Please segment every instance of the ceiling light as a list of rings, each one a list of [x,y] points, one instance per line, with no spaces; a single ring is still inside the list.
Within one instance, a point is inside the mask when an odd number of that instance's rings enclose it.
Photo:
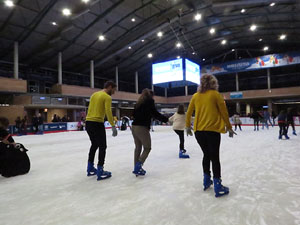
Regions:
[[[144,40],[144,39],[140,41],[142,42],[146,41]]]
[[[8,0],[4,1],[4,2],[7,7],[13,7],[14,6],[14,2],[11,0]]]
[[[197,22],[198,21],[201,20],[202,16],[201,14],[197,13],[194,18]]]
[[[162,37],[163,35],[163,33],[162,32],[158,32],[157,35],[158,37]]]
[[[134,22],[136,21],[135,18],[132,18],[131,21]]]
[[[101,35],[98,37],[100,41],[106,40],[105,39],[104,35]]]
[[[131,45],[130,47],[129,45],[128,49],[132,49]]]
[[[276,5],[276,4],[277,3],[273,2],[269,5],[272,7]]]
[[[152,58],[153,56],[152,52],[151,54],[150,52],[148,55],[148,58]]]
[[[268,51],[269,49],[268,45],[267,47],[266,45],[263,49],[264,51]]]
[[[82,2],[87,3],[91,0],[81,0]]]
[[[203,58],[202,61],[205,61],[207,59]]]
[[[63,15],[68,16],[72,15],[71,14],[71,10],[67,8],[64,8],[62,11]]]
[[[180,48],[182,45],[179,41],[176,45],[177,48]]]
[[[227,39],[226,41],[225,39],[221,41],[221,44],[224,45],[227,43]]]
[[[236,51],[234,50],[236,49],[232,49],[232,52]]]
[[[253,24],[253,25],[250,26],[250,30],[253,31],[255,31],[257,28],[257,26]]]
[[[55,22],[50,23],[54,26],[56,26],[58,24]]]
[[[192,55],[195,55],[197,53],[193,52],[192,51]]]
[[[245,13],[246,11],[247,10],[243,9],[242,8],[241,13]]]
[[[180,59],[180,56],[175,57],[178,59]]]
[[[260,42],[264,40],[262,39],[261,37],[259,40]]]
[[[279,39],[281,40],[285,40],[286,39],[286,35],[285,34],[281,34],[283,35],[280,35]]]
[[[209,34],[214,34],[215,32],[215,28],[211,28],[209,32],[211,33]]]

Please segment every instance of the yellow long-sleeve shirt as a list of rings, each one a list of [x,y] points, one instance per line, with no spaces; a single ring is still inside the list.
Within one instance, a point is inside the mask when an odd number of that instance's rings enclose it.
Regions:
[[[110,95],[109,95],[104,91],[98,91],[93,94],[90,99],[90,102],[86,119],[86,121],[102,122],[103,124],[105,115],[106,115],[107,118],[110,124],[113,126],[115,125],[113,119],[111,108],[112,99]]]
[[[191,127],[191,116],[195,110],[194,131],[212,131],[221,133],[225,133],[225,125],[227,129],[231,129],[232,127],[230,123],[227,108],[224,100],[222,96],[218,91],[213,90],[209,90],[204,93],[198,92],[193,95],[189,105],[186,117],[186,127]]]

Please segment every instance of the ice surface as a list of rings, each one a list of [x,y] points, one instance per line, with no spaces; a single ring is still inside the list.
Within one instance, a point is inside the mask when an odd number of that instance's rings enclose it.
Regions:
[[[152,150],[144,166],[148,174],[144,177],[135,177],[132,173],[134,144],[130,131],[122,131],[115,139],[111,135],[111,131],[107,129],[108,145],[105,169],[112,172],[112,178],[101,181],[96,181],[96,177],[86,177],[87,155],[90,144],[87,134],[83,132],[71,132],[51,134],[40,136],[29,136],[15,137],[16,141],[24,144],[29,150],[32,166],[30,173],[26,175],[9,178],[0,177],[0,225],[44,225],[48,224],[79,225],[91,224],[116,225],[170,225],[174,224],[183,225],[196,225],[200,224],[211,225],[258,225],[287,225],[300,224],[300,136],[290,135],[291,140],[278,140],[278,127],[253,132],[252,127],[243,127],[244,130],[232,139],[226,135],[222,135],[221,154],[222,176],[223,184],[230,188],[230,195],[216,199],[212,188],[204,192],[202,184],[202,153],[194,137],[186,137],[186,148],[191,159],[178,159],[178,136],[173,132],[171,127],[155,127],[155,132],[151,132],[152,140]]]

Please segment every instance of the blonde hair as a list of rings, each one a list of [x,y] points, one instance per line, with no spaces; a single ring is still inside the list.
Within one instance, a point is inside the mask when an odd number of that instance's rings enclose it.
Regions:
[[[147,87],[145,90],[144,88],[140,96],[137,101],[136,106],[137,107],[139,107],[145,100],[150,99],[152,98],[153,94],[152,90],[151,92]]]
[[[202,76],[200,82],[200,86],[198,88],[198,92],[203,93],[204,93],[208,90],[216,90],[218,91],[219,86],[217,78],[215,76],[208,74]]]

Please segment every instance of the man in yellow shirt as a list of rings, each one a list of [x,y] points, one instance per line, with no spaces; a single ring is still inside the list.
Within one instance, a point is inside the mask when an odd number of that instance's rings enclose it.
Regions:
[[[88,134],[91,141],[91,145],[89,153],[87,171],[87,176],[97,175],[97,180],[105,179],[111,177],[111,172],[103,170],[103,167],[105,159],[107,145],[106,142],[106,133],[104,123],[104,117],[106,116],[108,120],[112,127],[112,136],[117,136],[117,130],[114,123],[111,108],[112,99],[111,96],[115,93],[116,89],[116,84],[111,81],[107,81],[104,85],[104,90],[96,92],[91,96],[89,105],[88,112],[86,119],[86,129]],[[95,154],[98,148],[99,148],[98,162],[97,169],[94,166],[94,162]]]
[[[215,195],[217,197],[228,194],[229,192],[229,188],[222,185],[221,182],[221,169],[219,157],[219,152],[221,137],[220,133],[224,133],[229,132],[229,136],[233,137],[234,132],[230,123],[225,101],[218,91],[218,80],[212,75],[203,75],[201,79],[199,91],[193,95],[189,105],[186,117],[186,129],[188,135],[192,135],[191,126],[191,116],[195,110],[194,128],[195,136],[204,154],[203,158],[204,186],[204,190],[208,189],[212,184],[210,168],[210,162],[212,162],[213,176]]]

